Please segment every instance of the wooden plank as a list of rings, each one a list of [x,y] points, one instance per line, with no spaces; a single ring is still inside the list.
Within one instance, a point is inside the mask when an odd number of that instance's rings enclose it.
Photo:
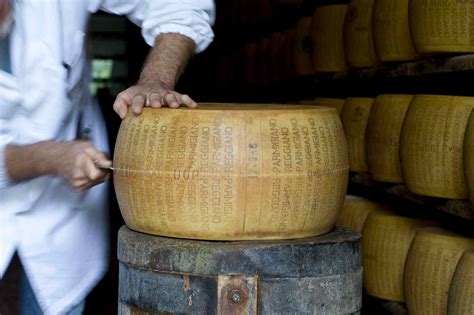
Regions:
[[[368,174],[355,174],[351,176],[351,183],[360,185],[376,193],[384,192],[402,199],[416,203],[436,209],[436,210],[445,212],[461,218],[474,221],[474,210],[469,200],[455,200],[422,196],[413,193],[408,190],[406,186],[398,184],[393,184],[379,183],[372,180]]]

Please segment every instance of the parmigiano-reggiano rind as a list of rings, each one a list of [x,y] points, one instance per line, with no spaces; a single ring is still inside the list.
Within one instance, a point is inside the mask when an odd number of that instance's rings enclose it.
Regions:
[[[114,165],[117,169],[114,173],[115,189],[121,211],[127,225],[132,229],[146,233],[172,237],[217,240],[285,239],[307,237],[325,233],[333,228],[344,200],[348,178],[347,150],[341,123],[336,111],[331,108],[297,105],[201,104],[197,109],[145,109],[140,116],[130,114],[122,122],[116,143]]]
[[[446,52],[450,53],[459,52],[474,52],[474,1],[465,0],[441,0],[437,1],[429,0],[410,0],[410,24],[413,40],[416,48],[419,53],[439,53]]]
[[[333,98],[316,98],[312,100],[304,100],[299,102],[299,104],[306,105],[311,105],[327,107],[335,108],[337,111],[339,115],[341,115],[343,106],[346,100],[345,99]]]
[[[400,160],[400,139],[402,127],[405,115],[409,105],[413,97],[412,95],[403,95],[387,94],[377,96],[369,116],[366,135],[367,147],[367,159],[369,170],[373,179],[381,182],[398,183],[403,183],[403,177]]]
[[[368,119],[374,100],[373,98],[348,98],[344,104],[341,116],[348,147],[350,170],[352,172],[356,172],[363,173],[368,172],[368,168],[366,150],[366,130]]]
[[[469,114],[474,107],[474,97],[445,96],[433,95],[416,95],[413,99],[406,114],[401,136],[401,156],[404,181],[409,190],[417,194],[442,198],[467,199],[468,196],[463,166],[463,141]]]
[[[400,216],[392,212],[382,211],[370,212],[363,229],[363,264],[364,268],[363,281],[366,294],[379,298],[392,301],[401,302],[405,301],[403,285],[403,276],[405,263],[409,248],[415,236],[417,229],[434,224],[426,220],[411,218]]]
[[[375,46],[380,60],[384,62],[401,61],[407,61],[417,59],[417,53],[412,41],[409,23],[409,0],[375,0],[373,28]]]
[[[463,253],[467,249],[474,248],[474,239],[465,237],[439,228],[426,228],[418,231],[409,250],[405,267],[404,282],[405,298],[409,315],[428,314],[446,314],[448,305],[448,293],[456,266]]]
[[[457,315],[474,314],[474,250],[467,250],[462,256],[455,270],[449,293],[448,306],[448,315]]]

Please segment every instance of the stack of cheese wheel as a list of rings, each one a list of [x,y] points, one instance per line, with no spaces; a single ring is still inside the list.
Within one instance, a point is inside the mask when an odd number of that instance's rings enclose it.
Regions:
[[[347,195],[345,199],[344,204],[341,211],[338,219],[335,226],[348,229],[362,234],[363,227],[368,216],[371,212],[376,211],[386,210],[387,206],[378,203],[364,198],[352,195]]]
[[[373,38],[372,23],[374,0],[351,0],[349,6],[345,21],[344,30],[345,55],[350,66],[357,67],[371,67],[376,66],[379,62],[375,47]]]
[[[473,16],[474,8],[474,2],[469,0],[442,0],[438,1],[428,0],[410,0],[410,23],[413,40],[416,48],[419,53],[439,53],[446,52],[450,53],[459,52],[474,52],[474,20]]]
[[[401,146],[401,156],[404,181],[409,190],[417,194],[436,197],[458,199],[466,199],[468,196],[463,166],[463,140],[469,115],[474,105],[474,97],[441,96],[431,95],[416,95],[413,99],[406,114],[402,131]]]
[[[368,119],[374,100],[373,98],[348,98],[344,104],[341,117],[347,142],[349,155],[350,171],[355,172],[363,173],[368,171],[366,151],[366,130]]]
[[[464,164],[466,175],[466,179],[470,197],[474,206],[474,110],[470,116],[470,117],[466,131],[464,145]]]
[[[367,147],[367,159],[369,170],[373,179],[379,181],[393,183],[403,183],[403,178],[400,160],[400,139],[402,127],[405,115],[413,96],[411,95],[387,95],[377,95],[371,111],[368,122],[366,135]]]
[[[452,232],[438,228],[425,228],[418,231],[409,250],[405,267],[404,278],[404,282],[405,298],[409,315],[426,314],[446,314],[448,305],[448,293],[451,282],[456,266],[464,251],[474,247],[474,239],[462,236]]]
[[[388,211],[376,211],[370,213],[365,223],[363,230],[363,246],[364,286],[367,294],[379,298],[391,301],[404,302],[405,298],[403,286],[403,276],[405,263],[409,248],[415,236],[417,229],[432,225],[432,223],[426,220],[404,217]]]
[[[314,45],[313,58],[313,64],[316,72],[334,72],[343,71],[347,69],[344,47],[344,36],[343,38],[344,23],[348,5],[346,4],[337,4],[318,7],[316,8],[313,16],[312,35]]]
[[[416,59],[417,55],[411,36],[409,22],[409,0],[375,0],[373,23],[374,40],[378,56],[382,62],[401,61],[406,61]]]
[[[117,169],[114,173],[115,188],[121,211],[126,223],[131,229],[157,235],[185,238],[223,240],[282,239],[307,237],[326,233],[333,228],[344,200],[348,178],[347,150],[341,123],[336,111],[331,108],[297,105],[201,104],[197,109],[180,108],[176,109],[144,110],[140,116],[129,114],[120,127],[115,149],[114,164]]]
[[[293,41],[294,48],[293,53],[295,69],[298,76],[306,76],[314,74],[312,59],[313,49],[313,42],[311,36],[311,29],[312,17],[308,16],[302,18],[297,22],[294,43]]]
[[[448,315],[474,314],[474,250],[467,250],[461,258],[456,268],[449,292],[448,307]]]

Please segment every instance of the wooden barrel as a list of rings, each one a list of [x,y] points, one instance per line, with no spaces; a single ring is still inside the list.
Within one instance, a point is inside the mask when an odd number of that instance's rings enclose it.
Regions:
[[[429,0],[410,0],[410,24],[413,40],[416,48],[419,53],[459,53],[474,52],[474,2],[469,0],[441,0],[437,1]]]
[[[322,236],[297,240],[249,242],[212,242],[164,238],[138,233],[124,227],[119,231],[118,244],[118,258],[120,262],[119,285],[119,314],[256,314],[268,315],[279,314],[358,314],[361,308],[362,278],[360,236],[349,231],[337,230]]]
[[[470,117],[466,131],[464,143],[464,165],[466,176],[466,180],[469,193],[471,201],[474,206],[474,110],[470,116]]]
[[[386,210],[387,206],[364,198],[352,195],[347,195],[345,199],[344,204],[337,220],[336,225],[338,227],[348,229],[354,231],[361,234],[366,220],[369,214],[373,211],[379,211]]]
[[[361,173],[368,172],[368,168],[366,150],[366,129],[370,112],[374,102],[374,98],[347,98],[343,108],[341,116],[348,147],[350,170],[352,172],[357,172]]]
[[[314,45],[313,56],[313,64],[316,72],[338,72],[347,70],[346,58],[344,48],[344,23],[348,5],[346,4],[337,4],[318,7],[316,8],[313,16],[312,35]]]
[[[457,265],[450,288],[448,302],[448,315],[453,315],[474,314],[474,250],[466,250]]]
[[[313,46],[313,40],[311,36],[311,32],[312,16],[307,16],[298,20],[296,27],[295,38],[293,44],[293,55],[296,72],[298,76],[306,76],[315,74],[314,67],[312,62]]]
[[[464,251],[470,248],[474,248],[474,239],[462,236],[452,232],[438,228],[426,228],[418,231],[409,250],[405,267],[404,282],[405,297],[409,315],[428,314],[446,314],[448,305],[448,292],[456,266]]]
[[[408,189],[417,194],[442,198],[467,199],[468,196],[463,165],[463,140],[469,115],[474,107],[474,97],[443,96],[435,95],[416,95],[413,99],[406,114],[405,121],[402,129],[401,146],[401,156],[404,181]]]
[[[373,24],[374,40],[377,53],[381,61],[385,62],[400,61],[407,61],[417,59],[417,54],[411,36],[409,21],[409,4],[410,0],[375,0],[373,20]]]
[[[344,31],[345,54],[349,65],[353,67],[363,68],[368,67],[373,67],[379,64],[379,59],[377,55],[374,43],[372,23],[374,0],[351,0],[348,9],[345,20]]]
[[[393,183],[403,183],[403,178],[400,160],[400,140],[402,127],[405,115],[413,96],[411,95],[403,95],[387,94],[377,96],[369,116],[366,135],[367,157],[368,167],[372,178],[377,181]]]
[[[363,275],[365,292],[369,295],[386,300],[398,302],[404,302],[405,300],[403,285],[403,280],[404,268],[409,248],[415,236],[417,229],[433,225],[433,223],[426,220],[404,217],[388,211],[374,211],[369,214],[362,231],[363,237],[363,259],[364,273]]]
[[[118,202],[126,223],[132,229],[147,233],[173,237],[220,240],[259,239],[281,239],[313,236],[329,232],[333,227],[343,203],[348,179],[348,165],[346,145],[339,116],[334,109],[301,105],[201,104],[197,109],[154,109],[146,108],[140,116],[129,114],[122,122],[116,142],[114,161],[114,181]]]

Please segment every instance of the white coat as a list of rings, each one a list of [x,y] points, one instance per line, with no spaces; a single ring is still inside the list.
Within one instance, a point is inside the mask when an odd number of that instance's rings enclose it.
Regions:
[[[88,93],[89,68],[84,51],[85,31],[90,14],[100,9],[117,14],[125,14],[134,22],[141,25],[143,35],[147,43],[152,45],[156,36],[164,32],[180,33],[194,39],[200,53],[214,38],[210,27],[214,18],[214,5],[212,0],[14,0],[14,13],[15,25],[10,37],[10,50],[12,74],[0,71],[0,278],[4,273],[17,250],[38,302],[45,314],[63,314],[83,300],[104,274],[107,264],[107,184],[102,184],[82,193],[72,192],[59,178],[43,177],[21,182],[14,182],[9,179],[4,164],[4,148],[8,143],[23,145],[45,140],[65,141],[76,139],[79,113],[83,112],[89,118],[81,119],[93,127],[91,137],[96,147],[103,151],[107,150],[105,127],[99,110]]]

